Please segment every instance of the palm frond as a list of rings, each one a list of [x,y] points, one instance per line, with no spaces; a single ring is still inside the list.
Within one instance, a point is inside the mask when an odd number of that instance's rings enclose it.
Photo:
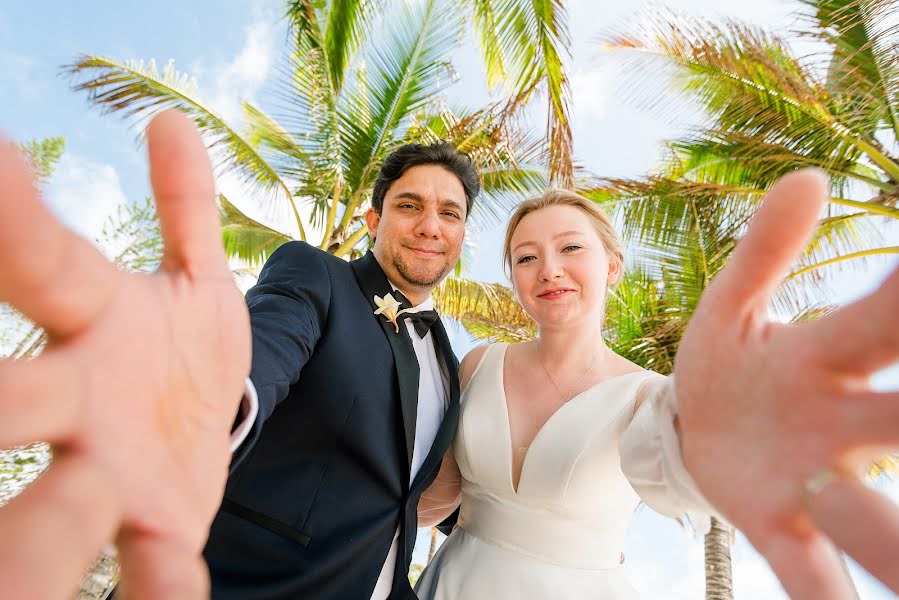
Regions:
[[[782,39],[759,29],[734,22],[719,25],[706,21],[685,18],[664,12],[655,16],[647,27],[636,34],[621,34],[608,36],[610,46],[629,49],[633,58],[644,70],[631,70],[640,74],[641,81],[648,81],[644,67],[654,68],[672,82],[671,67],[675,67],[673,80],[682,92],[700,103],[721,131],[742,133],[760,140],[788,147],[797,155],[816,155],[837,162],[863,153],[895,181],[899,181],[899,162],[887,155],[867,126],[839,111],[833,97],[811,69],[792,56]],[[649,98],[650,104],[657,104],[664,94],[649,94],[645,84],[632,86],[633,96]]]
[[[676,243],[686,231],[695,230],[698,225],[727,226],[730,233],[743,227],[760,202],[762,193],[754,189],[681,179],[660,175],[637,179],[599,179],[600,187],[580,192],[587,197],[607,203],[614,202],[613,209],[620,214],[624,236],[640,243],[648,243],[659,246]]]
[[[286,14],[293,39],[293,66],[301,77],[309,72],[310,57],[315,64],[317,84],[325,88],[328,96],[335,98],[340,94],[352,61],[370,33],[373,17],[382,11],[384,4],[383,0],[332,0],[328,2],[316,2],[312,0],[291,0],[288,4]]]
[[[37,140],[31,140],[13,145],[24,154],[34,171],[35,178],[42,184],[49,180],[65,149],[65,140],[61,137],[50,137]]]
[[[432,293],[437,310],[443,315],[458,320],[470,334],[479,339],[511,342],[526,341],[534,338],[537,332],[536,325],[518,303],[512,290],[500,284],[489,284],[458,278],[450,277],[443,281]]]
[[[663,374],[672,373],[674,357],[688,319],[675,308],[669,305],[666,299],[664,286],[662,282],[639,270],[630,270],[622,279],[619,284],[610,290],[604,330],[604,336],[610,348],[617,353],[647,369]]]
[[[244,101],[242,105],[244,116],[244,127],[243,138],[252,146],[280,173],[296,179],[302,178],[311,166],[311,158],[309,153],[295,136],[284,128],[280,123],[260,109]]]
[[[541,192],[548,184],[548,174],[542,162],[544,142],[506,120],[503,110],[504,103],[496,103],[477,111],[444,107],[436,113],[418,115],[409,131],[408,138],[423,143],[450,142],[459,150],[468,154],[481,176],[482,191],[472,210],[473,223],[480,228],[493,227],[501,224],[510,209],[527,197]]]
[[[830,51],[824,59],[829,61],[827,88],[843,108],[843,112],[857,119],[873,135],[882,121],[893,130],[895,140],[899,140],[899,22],[896,18],[899,13],[896,3],[888,0],[800,0],[806,7],[802,21],[808,28],[804,33],[828,43]]]
[[[264,225],[248,217],[233,205],[224,195],[220,194],[218,198],[222,228],[223,244],[228,257],[241,259],[253,267],[261,264],[281,245],[293,239],[289,236]]]
[[[461,32],[461,17],[453,7],[436,0],[425,0],[418,3],[404,3],[402,9],[391,15],[386,27],[366,56],[367,83],[362,94],[356,87],[343,95],[339,106],[344,179],[355,195],[341,225],[346,226],[350,216],[373,184],[378,167],[398,139],[402,139],[413,115],[424,108],[433,97],[450,82],[446,56],[459,44]]]
[[[826,305],[820,306],[809,306],[800,311],[791,318],[790,322],[794,324],[800,324],[812,321],[826,316],[836,310],[836,306]]]
[[[331,0],[328,12],[328,18],[323,41],[323,46],[330,70],[332,85],[337,92],[342,88],[347,68],[353,56],[363,40],[365,29],[371,22],[371,17],[380,12],[384,1],[362,0]]]
[[[216,168],[218,172],[225,170],[239,175],[248,186],[276,195],[283,202],[293,203],[291,191],[281,176],[256,150],[253,146],[199,99],[196,83],[188,76],[175,70],[174,64],[169,61],[161,73],[153,61],[123,61],[98,56],[82,55],[79,60],[64,68],[70,76],[86,78],[73,85],[75,90],[88,92],[90,101],[108,112],[118,112],[146,123],[155,112],[169,108],[176,108],[186,113],[203,133],[213,157],[217,159]],[[298,226],[302,233],[302,223],[298,222]]]
[[[567,11],[562,0],[473,0],[473,20],[480,43],[489,85],[494,87],[501,82],[508,81],[513,85],[507,91],[517,98],[517,104],[526,103],[535,91],[538,84],[545,83],[548,101],[546,137],[550,180],[555,186],[571,188],[574,180],[571,123],[571,96],[570,83],[566,70],[571,44],[567,21]]]
[[[842,154],[822,155],[812,150],[800,149],[740,132],[707,129],[668,143],[669,151],[664,164],[664,169],[678,172],[684,176],[699,181],[709,181],[739,187],[770,188],[778,179],[797,169],[813,167],[823,170],[830,176],[835,194],[842,194],[848,187],[858,183],[899,197],[899,189],[886,178],[881,170],[865,169],[858,152],[853,151]]]
[[[766,193],[767,189],[741,185],[740,163],[735,163],[725,172],[720,169],[714,169],[715,178],[729,182],[696,181],[668,176],[651,176],[637,180],[599,179],[600,187],[584,192],[588,197],[599,198],[606,202],[617,201],[616,208],[621,213],[626,235],[639,241],[665,245],[669,238],[693,226],[694,222],[705,214],[707,219],[716,213],[726,216],[733,226],[742,227],[751,216]],[[821,223],[802,260],[813,260],[815,252],[825,247],[837,253],[851,252],[881,244],[883,240],[879,225],[881,216],[896,217],[894,209],[885,207],[875,201],[864,202],[832,197],[830,213]]]
[[[159,266],[163,255],[163,242],[154,201],[149,197],[145,197],[142,202],[124,204],[118,207],[115,213],[104,222],[101,232],[96,241],[99,246],[118,268],[133,272],[152,272]]]

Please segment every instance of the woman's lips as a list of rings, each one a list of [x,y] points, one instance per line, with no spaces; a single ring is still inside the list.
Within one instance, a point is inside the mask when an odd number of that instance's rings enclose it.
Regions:
[[[537,296],[542,299],[555,300],[566,296],[574,292],[575,290],[568,288],[555,288],[555,289],[544,291]]]

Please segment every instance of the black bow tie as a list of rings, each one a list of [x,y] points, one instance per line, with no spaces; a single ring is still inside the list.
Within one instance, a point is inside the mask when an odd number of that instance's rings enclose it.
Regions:
[[[438,313],[434,310],[425,310],[420,312],[405,313],[401,314],[400,317],[411,321],[419,337],[424,339],[431,327],[438,319]]]

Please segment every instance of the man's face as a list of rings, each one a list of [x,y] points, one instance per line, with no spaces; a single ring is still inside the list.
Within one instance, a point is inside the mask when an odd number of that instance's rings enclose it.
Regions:
[[[460,255],[465,233],[466,200],[463,186],[458,177],[442,167],[435,165],[422,165],[410,168],[390,186],[385,196],[381,215],[370,208],[366,216],[369,233],[375,240],[373,252],[388,278],[416,304],[424,300],[430,292],[454,267]]]

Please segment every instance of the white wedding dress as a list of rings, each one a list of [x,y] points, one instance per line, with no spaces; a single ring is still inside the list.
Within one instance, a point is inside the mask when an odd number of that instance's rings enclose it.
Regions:
[[[627,600],[639,597],[619,566],[627,524],[641,499],[663,513],[680,517],[690,510],[694,523],[708,508],[681,462],[673,426],[672,397],[666,393],[672,382],[648,370],[622,375],[601,382],[568,401],[546,423],[531,443],[522,463],[518,489],[514,489],[511,438],[503,380],[503,362],[507,344],[494,344],[486,350],[463,396],[462,414],[453,449],[462,485],[461,509],[457,526],[420,577],[415,591],[421,600],[470,600],[574,598]],[[635,414],[636,399],[645,395],[646,400]]]

